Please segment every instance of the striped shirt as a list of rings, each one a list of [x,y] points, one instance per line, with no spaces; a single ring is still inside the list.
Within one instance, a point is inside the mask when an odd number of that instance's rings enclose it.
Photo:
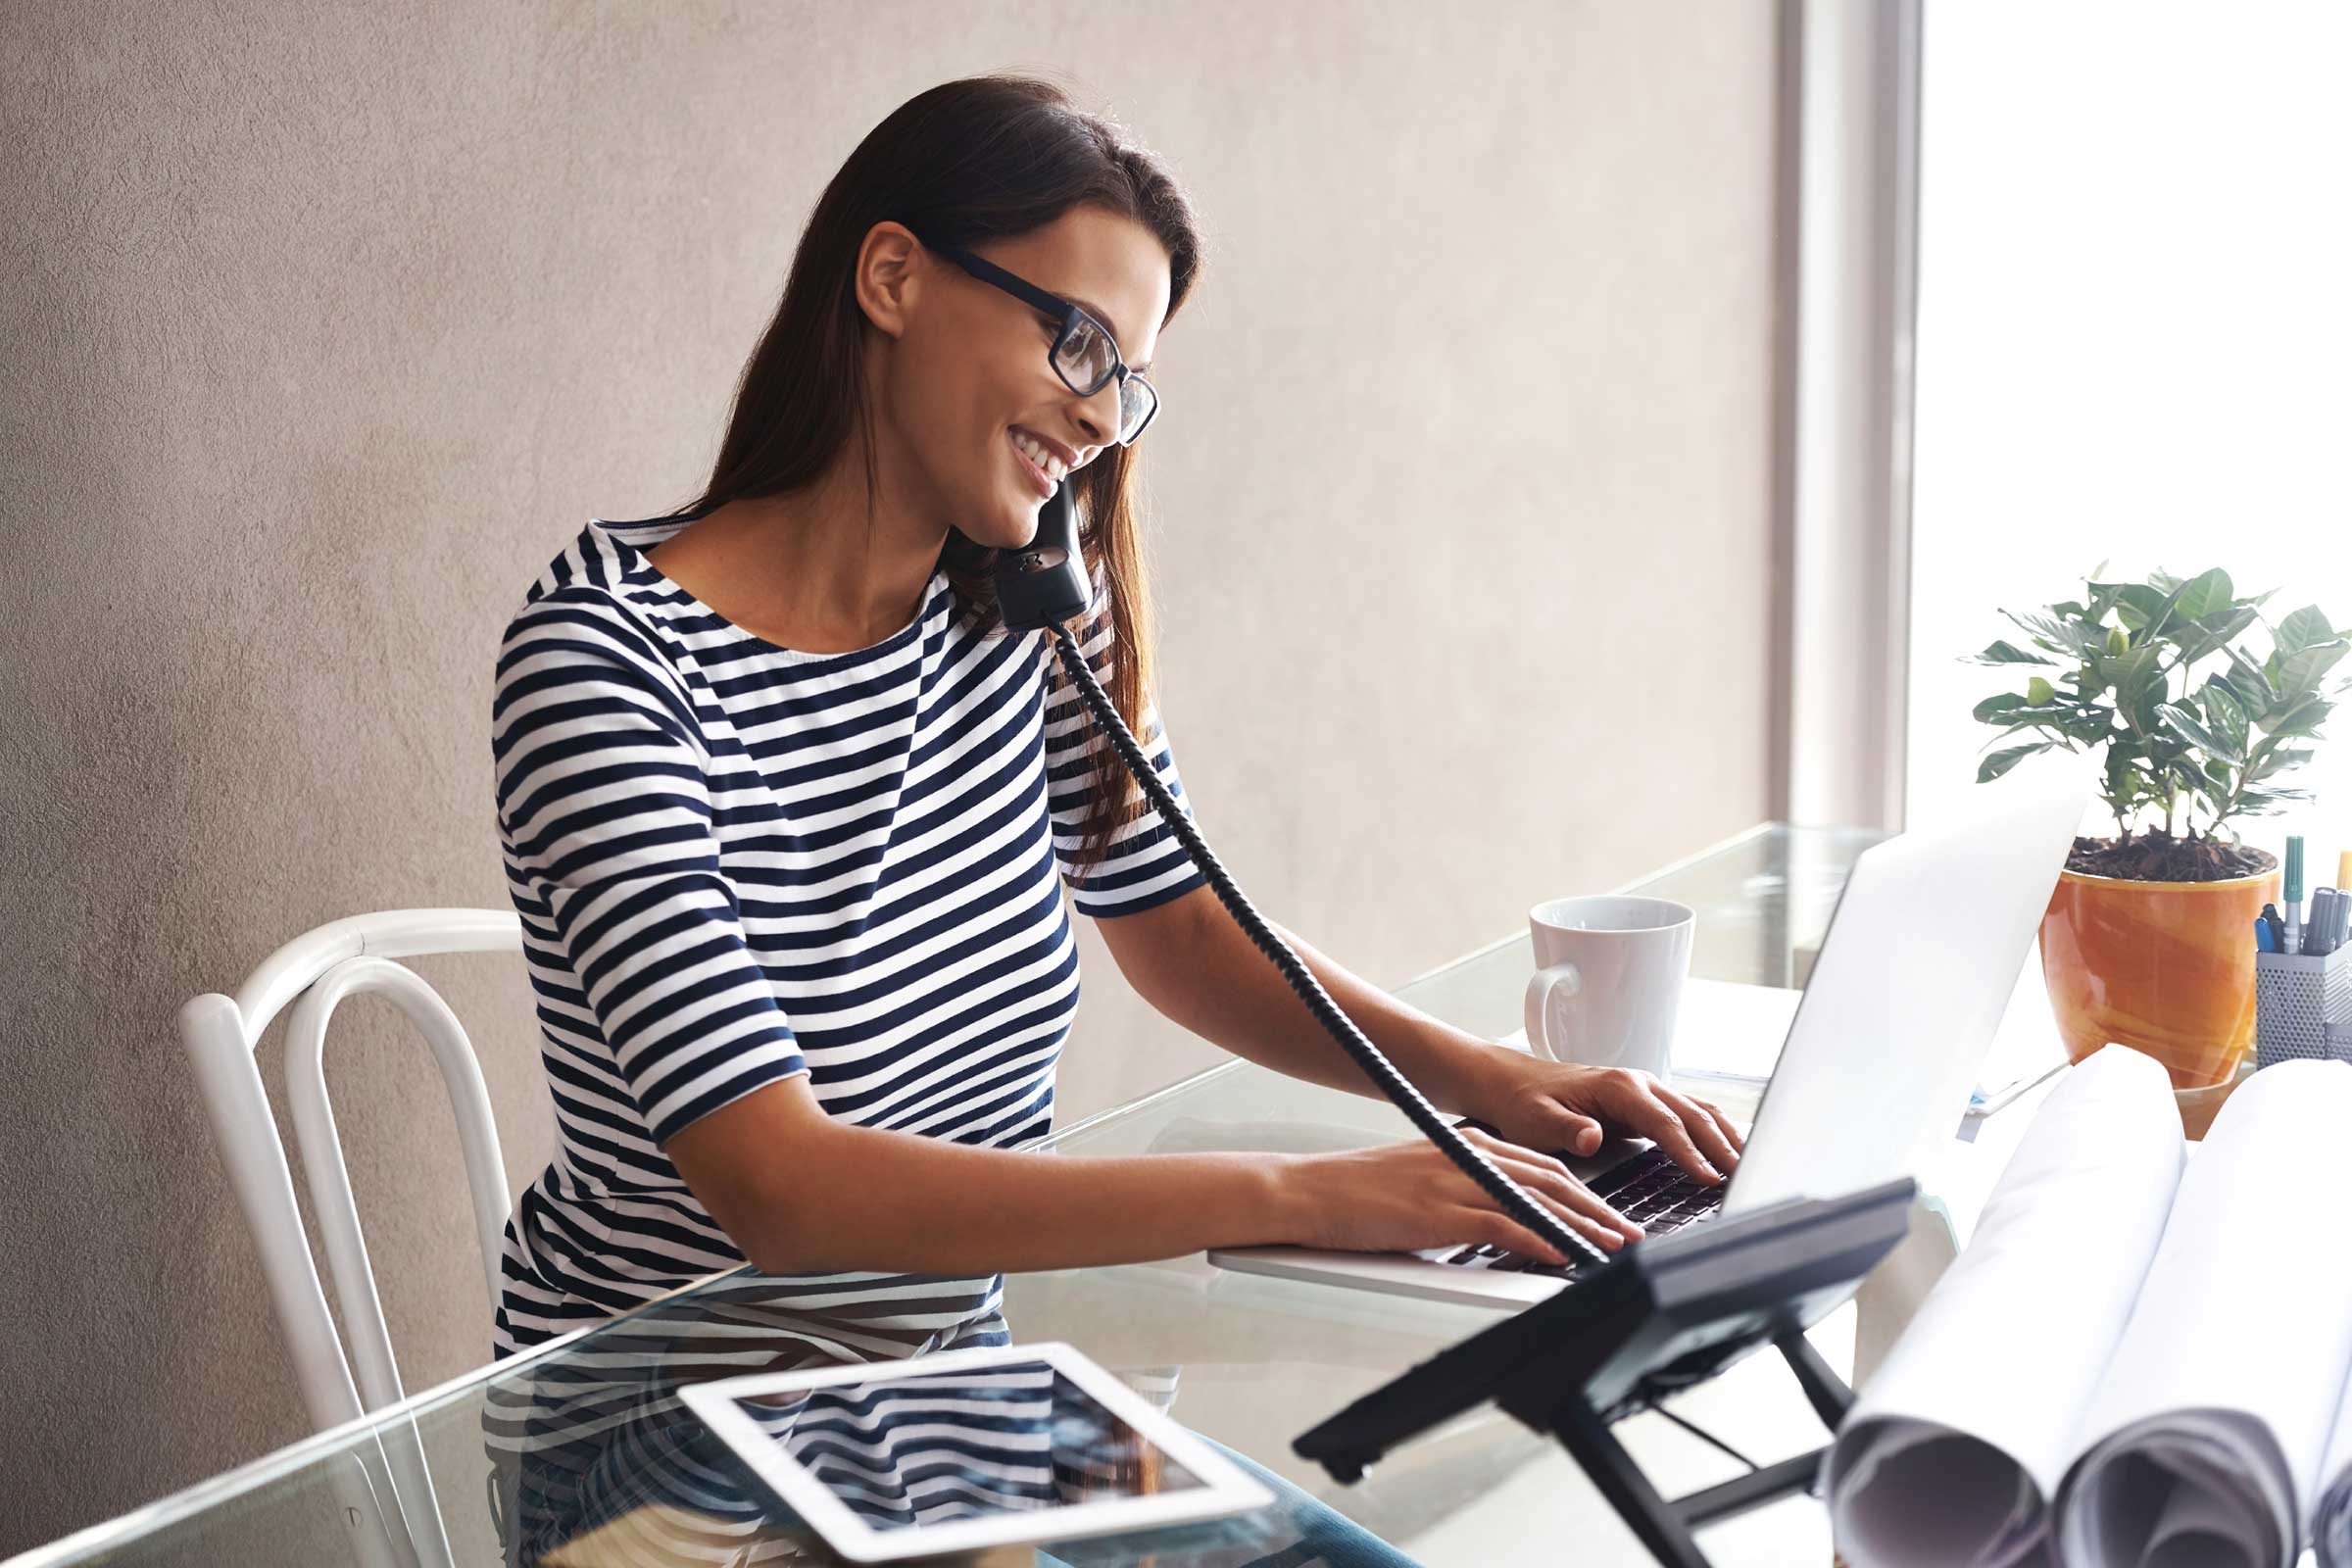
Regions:
[[[506,631],[497,661],[491,723],[499,836],[533,990],[557,1129],[556,1157],[520,1195],[506,1232],[494,1352],[500,1358],[744,1261],[662,1152],[662,1142],[700,1117],[773,1082],[803,1073],[835,1119],[998,1149],[1031,1147],[1050,1131],[1056,1064],[1080,997],[1077,952],[1061,895],[1095,917],[1140,912],[1206,883],[1174,835],[1152,811],[1121,829],[1103,861],[1075,866],[1100,737],[1075,692],[1055,687],[1060,654],[1046,631],[981,634],[944,570],[934,571],[912,621],[873,646],[837,655],[787,650],[731,623],[660,572],[642,554],[691,522],[592,520],[536,579]],[[728,1292],[850,1323],[843,1343],[861,1355],[905,1354],[997,1310],[1003,1279],[873,1272],[749,1276]],[[1105,684],[1116,652],[1100,566],[1096,612],[1082,623],[1081,650]],[[1188,817],[1193,814],[1154,707],[1147,707],[1139,740]]]

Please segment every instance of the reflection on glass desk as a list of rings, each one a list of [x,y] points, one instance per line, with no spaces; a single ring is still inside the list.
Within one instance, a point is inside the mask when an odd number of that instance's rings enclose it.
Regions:
[[[826,1320],[780,1312],[760,1301],[757,1275],[735,1271],[301,1445],[42,1550],[46,1562],[220,1562],[498,1563],[534,1517],[566,1521],[523,1559],[555,1563],[831,1560],[793,1516],[674,1396],[685,1382],[847,1359]],[[1398,1372],[1494,1321],[1489,1310],[1220,1271],[1197,1255],[1149,1264],[1009,1276],[1003,1318],[951,1331],[939,1347],[1068,1340],[1188,1427],[1292,1484],[1422,1564],[1642,1563],[1646,1556],[1557,1446],[1488,1407],[1424,1437],[1347,1488],[1291,1454],[1292,1439]],[[1720,980],[1801,986],[1854,858],[1882,833],[1764,824],[1621,890],[1677,899],[1697,908],[1693,974]],[[1070,1154],[1112,1155],[1207,1149],[1321,1150],[1410,1136],[1407,1121],[1386,1102],[1312,1085],[1236,1059],[1059,1131],[1049,1146]],[[972,1562],[1156,1563],[1162,1568],[1235,1568],[1298,1543],[1297,1524],[1280,1511],[1045,1548],[1001,1548]],[[1676,1406],[1760,1464],[1817,1446],[1820,1427],[1776,1362],[1756,1357]],[[1533,957],[1523,916],[1512,934],[1393,991],[1415,1007],[1492,1040],[1515,1030]],[[1798,1497],[1706,1531],[1701,1539],[1718,1563],[1830,1563],[1827,1522],[1815,1501]],[[1633,1456],[1669,1490],[1690,1491],[1739,1474],[1738,1463],[1653,1414],[1618,1428]],[[1851,1366],[1852,1308],[1816,1329],[1814,1340],[1840,1374]],[[275,1335],[257,1322],[256,1376],[286,1376]],[[395,1522],[371,1529],[370,1506]]]

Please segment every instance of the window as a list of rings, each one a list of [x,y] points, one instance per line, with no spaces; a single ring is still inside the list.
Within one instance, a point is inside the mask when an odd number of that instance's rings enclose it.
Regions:
[[[1922,32],[1920,210],[1906,809],[1912,819],[1973,788],[1979,753],[1995,732],[1969,717],[1976,701],[2024,679],[1957,660],[2015,630],[1995,612],[2068,598],[2104,559],[2112,576],[2227,568],[2242,595],[2276,587],[2270,619],[2315,602],[2342,628],[2352,613],[2352,206],[2342,200],[2352,130],[2352,9],[2317,3],[2212,9],[2001,3],[1935,8]],[[2338,849],[2352,847],[2352,706],[2326,725],[2313,762],[2280,780],[2315,792],[2316,804],[2233,824],[2246,841],[2278,852],[2290,831],[2307,835],[2314,886],[2331,882]]]

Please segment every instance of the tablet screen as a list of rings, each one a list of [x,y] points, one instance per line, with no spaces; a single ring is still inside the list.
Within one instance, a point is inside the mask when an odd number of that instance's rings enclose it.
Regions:
[[[1206,1484],[1046,1359],[1032,1358],[956,1370],[912,1373],[878,1368],[868,1379],[731,1399],[731,1406],[876,1534],[1054,1509],[1092,1501],[1197,1491]]]

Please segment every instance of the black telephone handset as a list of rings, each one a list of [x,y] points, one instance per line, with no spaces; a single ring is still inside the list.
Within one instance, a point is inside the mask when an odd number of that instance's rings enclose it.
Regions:
[[[1067,623],[1093,608],[1093,584],[1081,548],[1066,479],[1041,509],[1037,533],[1028,547],[1007,551],[995,575],[999,604],[1007,630],[1048,629],[1072,682],[1127,768],[1240,925],[1366,1074],[1420,1130],[1515,1219],[1586,1265],[1608,1265],[1612,1259],[1521,1188],[1456,1131],[1330,998],[1314,975],[1253,908],[1185,814],[1099,684]]]
[[[1064,480],[1041,509],[1036,536],[1028,547],[1006,551],[996,572],[998,602],[1006,627],[1015,631],[1061,625],[1090,610],[1093,601],[1092,584],[1082,556],[1069,484]]]

